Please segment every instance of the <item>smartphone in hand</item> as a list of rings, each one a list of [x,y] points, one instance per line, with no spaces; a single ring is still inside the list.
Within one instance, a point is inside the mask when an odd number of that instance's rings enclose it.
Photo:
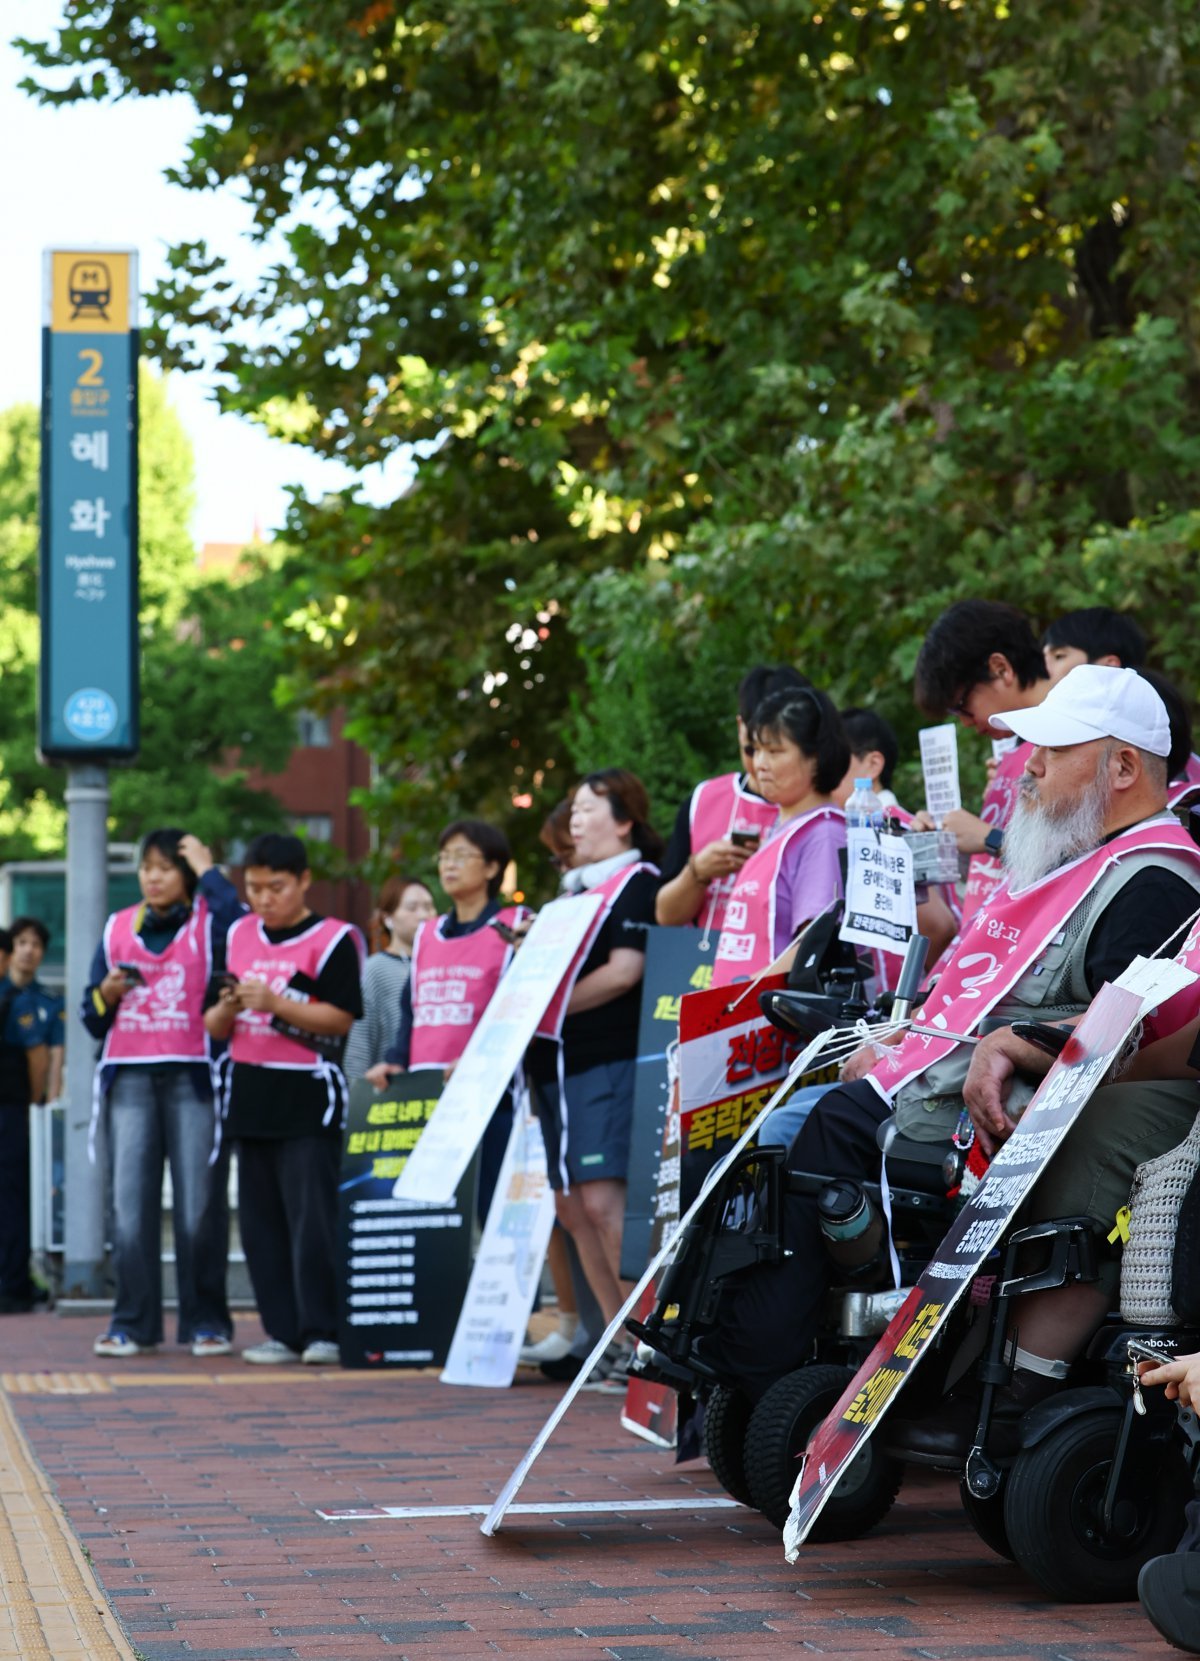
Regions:
[[[145,985],[145,978],[140,968],[134,964],[123,962],[117,962],[116,967],[132,985]]]

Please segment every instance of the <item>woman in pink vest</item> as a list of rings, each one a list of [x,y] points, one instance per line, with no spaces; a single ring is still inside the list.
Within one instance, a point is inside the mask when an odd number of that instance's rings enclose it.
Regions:
[[[528,1056],[529,1078],[546,1148],[558,1220],[573,1238],[586,1278],[608,1323],[623,1302],[619,1273],[646,930],[653,921],[661,840],[649,823],[649,804],[644,786],[633,773],[613,768],[587,775],[574,794],[570,825],[578,862],[563,881],[566,892],[599,894],[604,902],[542,1020]]]
[[[754,770],[754,748],[749,732],[755,709],[770,693],[812,685],[806,677],[790,666],[770,667],[758,664],[744,676],[738,687],[736,727],[739,751],[745,770],[703,780],[681,805],[661,864],[662,881],[656,901],[656,921],[663,926],[680,926],[693,923],[714,936],[721,931],[726,904],[740,869],[778,820],[777,805],[761,796]]]
[[[110,915],[95,955],[81,1013],[85,1028],[103,1044],[97,1073],[96,1102],[106,1113],[112,1178],[115,1302],[108,1331],[92,1347],[99,1356],[128,1357],[154,1349],[163,1337],[161,1282],[161,1200],[164,1158],[171,1164],[179,1339],[200,1356],[228,1354],[232,1330],[225,1290],[228,1243],[227,1156],[210,1165],[216,1128],[209,1041],[203,1019],[204,997],[213,968],[222,964],[227,931],[244,910],[233,887],[215,867],[209,850],[194,836],[164,828],[145,836],[137,873],[144,901]]]
[[[364,1075],[380,1090],[399,1071],[436,1068],[449,1078],[513,956],[512,934],[527,927],[530,915],[523,907],[502,907],[498,895],[512,853],[505,833],[482,820],[464,819],[452,822],[441,833],[438,844],[439,883],[453,904],[451,911],[421,924],[413,943],[411,975],[400,996],[399,1025],[384,1059]],[[482,1140],[476,1207],[481,1222],[486,1218],[512,1125],[512,1097],[507,1093],[495,1111]]]
[[[756,771],[763,796],[779,805],[779,824],[742,868],[728,901],[714,962],[714,986],[757,977],[783,955],[803,926],[843,892],[839,854],[846,844],[844,815],[831,799],[849,764],[849,748],[836,708],[825,694],[808,687],[771,694],[758,708],[753,721]]]

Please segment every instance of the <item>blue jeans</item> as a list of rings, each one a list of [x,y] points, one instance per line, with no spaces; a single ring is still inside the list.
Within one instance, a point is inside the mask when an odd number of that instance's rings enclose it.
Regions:
[[[757,1141],[759,1146],[778,1145],[789,1147],[817,1101],[830,1090],[838,1087],[830,1083],[799,1088],[778,1108],[769,1115],[758,1134]]]
[[[173,1193],[173,1224],[178,1294],[178,1342],[189,1343],[201,1332],[233,1336],[225,1289],[229,1231],[227,1150],[210,1166],[215,1124],[212,1096],[197,1094],[190,1067],[178,1064],[118,1066],[107,1102],[113,1202],[113,1259],[117,1294],[109,1326],[142,1345],[156,1344],[163,1339],[161,1268],[161,1199],[164,1159],[169,1159]]]

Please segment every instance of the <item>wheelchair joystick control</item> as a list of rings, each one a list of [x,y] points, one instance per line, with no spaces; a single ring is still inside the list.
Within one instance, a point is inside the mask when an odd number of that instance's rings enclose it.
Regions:
[[[827,1253],[838,1266],[846,1270],[860,1270],[878,1260],[883,1234],[883,1220],[863,1189],[853,1180],[839,1180],[831,1183],[820,1192],[818,1199],[819,1226]]]

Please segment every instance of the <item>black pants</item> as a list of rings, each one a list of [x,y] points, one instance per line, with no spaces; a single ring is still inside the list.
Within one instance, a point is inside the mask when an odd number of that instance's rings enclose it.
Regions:
[[[260,1317],[269,1336],[300,1352],[315,1340],[337,1341],[337,1189],[341,1152],[339,1135],[315,1135],[286,1139],[238,1139],[239,1214],[241,1237]]]
[[[730,1280],[720,1302],[717,1331],[704,1343],[714,1362],[756,1402],[777,1379],[803,1365],[810,1355],[831,1273],[819,1229],[816,1194],[787,1195],[783,1202],[784,1244],[791,1255],[778,1264],[757,1266]],[[864,1080],[831,1091],[817,1102],[789,1148],[787,1169],[863,1181],[878,1180],[881,1158],[875,1139],[877,1128],[891,1112],[873,1087]]]
[[[29,1108],[0,1103],[0,1296],[18,1302],[27,1302],[32,1299],[34,1290],[29,1273],[31,1215],[30,1210],[30,1151]]]

